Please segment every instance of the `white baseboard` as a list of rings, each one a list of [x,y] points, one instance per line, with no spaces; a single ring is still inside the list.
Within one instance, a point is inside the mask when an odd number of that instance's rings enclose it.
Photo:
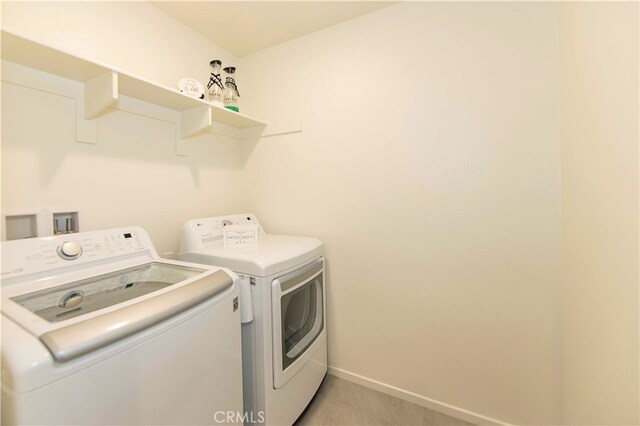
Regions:
[[[433,410],[472,423],[479,425],[493,425],[510,426],[509,423],[504,422],[485,416],[457,407],[393,386],[341,369],[329,366],[327,373],[333,375],[369,388]]]

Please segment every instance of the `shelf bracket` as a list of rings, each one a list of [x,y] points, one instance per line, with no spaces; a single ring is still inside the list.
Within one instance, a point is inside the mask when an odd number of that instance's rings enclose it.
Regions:
[[[201,132],[210,128],[212,123],[212,117],[211,108],[207,106],[183,111],[178,114],[178,121],[176,125],[176,155],[181,156],[189,156],[185,146],[187,139]]]
[[[118,77],[117,73],[113,71],[109,71],[84,83],[80,96],[76,98],[76,142],[95,144],[97,139],[97,131],[95,118],[118,100]]]
[[[88,120],[94,118],[102,113],[106,109],[115,103],[118,99],[118,74],[114,71],[109,71],[84,83],[84,118]]]
[[[212,119],[211,108],[206,106],[192,109],[181,112],[181,136],[184,138],[188,138],[209,127],[212,125]]]

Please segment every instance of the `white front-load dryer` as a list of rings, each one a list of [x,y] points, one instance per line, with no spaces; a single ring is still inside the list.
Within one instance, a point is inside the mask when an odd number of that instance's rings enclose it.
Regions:
[[[291,425],[299,417],[313,397],[325,377],[327,369],[326,312],[323,247],[321,240],[314,238],[265,234],[255,216],[251,214],[244,214],[191,220],[183,226],[179,258],[186,261],[226,267],[237,273],[249,291],[241,293],[243,370],[245,424],[258,423],[273,425]],[[257,233],[257,243],[253,246],[223,247],[224,228],[229,225],[254,225]]]

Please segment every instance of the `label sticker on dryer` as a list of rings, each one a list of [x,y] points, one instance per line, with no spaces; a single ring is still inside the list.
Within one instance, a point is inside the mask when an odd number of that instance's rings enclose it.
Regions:
[[[256,247],[258,242],[258,229],[257,225],[228,225],[223,228],[223,245],[225,248],[240,247]]]

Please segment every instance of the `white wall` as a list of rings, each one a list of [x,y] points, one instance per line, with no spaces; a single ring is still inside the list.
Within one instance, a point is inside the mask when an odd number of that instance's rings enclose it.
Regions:
[[[563,305],[564,423],[571,424],[640,424],[639,351],[638,191],[639,96],[639,8],[637,2],[617,3],[594,2],[590,3],[565,3],[560,8],[560,20],[562,157],[564,288]]]
[[[177,250],[180,225],[191,218],[244,211],[244,195],[242,189],[242,151],[237,141],[211,135],[198,137],[189,144],[192,154],[188,159],[174,155],[174,124],[164,120],[113,110],[98,119],[98,144],[92,145],[75,143],[74,104],[71,97],[52,94],[4,82],[2,88],[2,211],[48,208],[83,208],[86,230],[129,225],[141,225],[148,230],[160,254]],[[175,87],[179,78],[189,76],[206,82],[209,74],[208,61],[218,57],[227,63],[236,62],[234,57],[149,4],[142,2],[2,2],[2,24],[3,28],[37,41],[98,61],[103,62],[168,86]],[[154,117],[150,108],[143,108],[144,113]]]
[[[332,366],[489,417],[521,424],[558,424],[560,413],[559,253],[560,249],[560,157],[557,100],[557,15],[555,5],[546,3],[408,3],[396,5],[243,58],[245,104],[271,120],[302,117],[304,131],[300,134],[269,138],[248,146],[245,171],[250,205],[271,232],[315,235],[324,240],[329,264],[328,327],[330,362]]]
[[[615,5],[556,5],[547,3],[407,3],[396,5],[239,60],[144,2],[2,3],[2,27],[36,40],[115,66],[172,87],[183,75],[206,79],[210,58],[239,63],[242,109],[274,123],[303,119],[304,132],[243,143],[212,136],[195,138],[188,159],[174,156],[172,122],[114,110],[99,118],[97,145],[75,143],[73,99],[3,82],[2,87],[2,209],[6,211],[46,207],[82,207],[88,229],[135,224],[147,227],[161,254],[176,250],[180,224],[189,218],[254,210],[270,232],[317,235],[326,242],[329,265],[329,314],[330,362],[333,367],[495,419],[519,424],[638,423],[638,128],[637,4]],[[564,274],[560,269],[561,236],[565,261]]]

